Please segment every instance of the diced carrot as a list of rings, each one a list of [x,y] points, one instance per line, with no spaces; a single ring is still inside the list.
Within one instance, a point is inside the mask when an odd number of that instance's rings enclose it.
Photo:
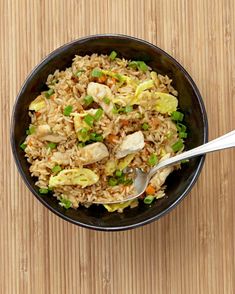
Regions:
[[[116,79],[114,78],[108,78],[106,82],[106,83],[110,88],[116,83]]]
[[[151,195],[155,194],[155,189],[151,184],[149,185],[148,185],[145,192],[147,193],[145,194]]]
[[[107,79],[108,78],[104,75],[103,75],[97,79],[98,83],[105,83]]]
[[[152,118],[151,123],[151,124],[153,127],[157,127],[160,123],[160,120],[157,118]]]
[[[50,100],[54,101],[56,96],[56,94],[52,94],[50,97]]]
[[[109,143],[114,143],[118,140],[118,136],[114,135],[115,134],[111,134],[107,136],[107,139]]]
[[[128,126],[129,125],[129,121],[125,119],[124,119],[120,120],[121,127],[122,126]]]

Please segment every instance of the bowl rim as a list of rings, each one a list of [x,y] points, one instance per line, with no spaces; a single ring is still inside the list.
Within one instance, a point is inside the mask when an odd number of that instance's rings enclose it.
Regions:
[[[150,223],[159,219],[164,215],[168,213],[180,203],[192,189],[196,182],[201,172],[205,159],[205,155],[201,156],[193,177],[189,185],[171,205],[159,213],[148,219],[124,226],[115,226],[111,227],[107,226],[101,226],[89,224],[74,220],[52,207],[33,189],[26,176],[23,170],[18,156],[17,155],[17,147],[14,141],[15,133],[14,129],[15,121],[15,111],[22,93],[27,86],[28,82],[45,64],[63,51],[67,49],[72,45],[82,43],[90,40],[101,39],[110,39],[115,38],[119,39],[130,40],[141,43],[149,47],[151,47],[171,60],[174,65],[184,74],[195,94],[202,112],[203,126],[203,143],[208,142],[208,122],[206,109],[201,95],[198,88],[189,73],[185,69],[177,60],[162,49],[155,45],[145,40],[133,36],[122,34],[112,34],[98,34],[90,35],[75,39],[62,45],[55,49],[43,58],[31,71],[27,76],[19,91],[13,106],[12,110],[10,132],[10,136],[11,148],[17,168],[26,185],[33,195],[46,207],[51,211],[64,220],[84,228],[102,231],[119,231],[133,229]]]

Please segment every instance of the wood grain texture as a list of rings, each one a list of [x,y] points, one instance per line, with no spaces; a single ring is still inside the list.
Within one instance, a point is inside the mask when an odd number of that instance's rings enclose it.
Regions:
[[[58,218],[40,204],[26,188],[16,169],[11,153],[9,140],[10,118],[15,98],[26,76],[39,61],[55,48],[69,41],[86,35],[100,33],[122,33],[139,37],[156,44],[176,58],[189,71],[203,95],[208,113],[211,139],[235,128],[235,0],[171,0],[73,0],[40,0],[0,0],[0,115],[1,119],[0,148],[0,209],[1,213],[0,238],[0,293],[9,294],[47,293],[110,294],[150,294],[154,293],[163,294],[231,294],[235,293],[235,165],[235,150],[229,150],[207,156],[206,162],[200,178],[189,196],[173,211],[157,222],[132,231],[109,233],[91,231],[77,227]]]

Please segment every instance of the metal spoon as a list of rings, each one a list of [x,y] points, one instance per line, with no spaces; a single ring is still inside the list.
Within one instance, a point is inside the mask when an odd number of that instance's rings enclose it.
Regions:
[[[158,170],[166,167],[180,162],[183,160],[198,156],[207,153],[224,149],[229,148],[235,147],[235,130],[230,132],[207,143],[175,156],[160,162],[147,173],[143,172],[140,168],[135,168],[134,172],[135,172],[134,186],[137,192],[137,194],[129,196],[123,200],[119,200],[106,202],[94,202],[97,204],[111,204],[123,202],[135,199],[145,192],[147,186],[152,177],[155,175]],[[128,173],[128,168],[127,171]]]

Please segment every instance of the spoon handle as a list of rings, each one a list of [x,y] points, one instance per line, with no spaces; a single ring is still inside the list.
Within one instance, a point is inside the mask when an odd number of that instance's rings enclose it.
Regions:
[[[235,147],[235,130],[232,131],[207,143],[175,156],[168,159],[162,161],[150,170],[148,177],[151,178],[159,169],[179,162],[183,160],[198,156],[204,154],[215,151],[221,150],[223,149]]]

